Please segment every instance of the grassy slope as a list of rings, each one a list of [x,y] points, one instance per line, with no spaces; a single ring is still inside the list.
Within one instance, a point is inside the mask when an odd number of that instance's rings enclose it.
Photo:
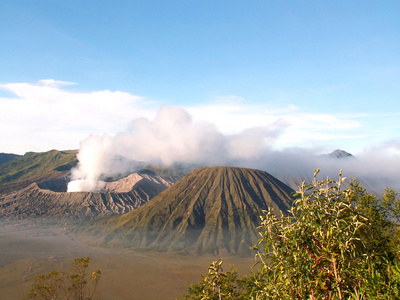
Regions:
[[[5,192],[25,187],[33,182],[39,182],[45,180],[52,179],[60,177],[69,172],[70,169],[77,164],[76,156],[77,152],[76,150],[64,151],[52,150],[50,151],[41,153],[29,152],[22,156],[1,165],[0,172],[0,192]]]

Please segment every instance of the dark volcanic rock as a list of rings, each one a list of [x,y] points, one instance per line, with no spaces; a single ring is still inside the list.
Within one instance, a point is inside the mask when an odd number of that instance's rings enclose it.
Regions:
[[[68,174],[67,176],[63,176],[59,178],[47,180],[46,181],[38,182],[37,184],[40,189],[44,189],[49,190],[56,192],[66,192],[67,190],[68,182],[70,181],[70,177]]]

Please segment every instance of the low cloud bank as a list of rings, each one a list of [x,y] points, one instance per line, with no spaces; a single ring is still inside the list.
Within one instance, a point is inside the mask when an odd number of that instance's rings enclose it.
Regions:
[[[133,172],[143,163],[168,166],[178,163],[208,166],[225,165],[255,168],[264,170],[285,181],[306,179],[313,175],[315,169],[321,168],[321,176],[329,176],[335,178],[342,168],[344,176],[361,178],[373,188],[375,192],[382,191],[387,185],[397,189],[400,185],[400,141],[393,141],[376,147],[370,148],[356,154],[358,158],[350,159],[335,159],[324,156],[318,156],[315,151],[308,149],[292,148],[279,151],[273,149],[274,144],[279,138],[286,128],[285,123],[278,120],[264,127],[247,128],[238,134],[227,135],[220,132],[214,124],[207,122],[194,122],[188,111],[175,107],[162,107],[153,120],[143,118],[137,119],[130,123],[128,129],[113,136],[107,135],[92,135],[82,142],[78,156],[79,164],[72,172],[72,180],[67,191],[98,191],[103,187],[105,178]]]

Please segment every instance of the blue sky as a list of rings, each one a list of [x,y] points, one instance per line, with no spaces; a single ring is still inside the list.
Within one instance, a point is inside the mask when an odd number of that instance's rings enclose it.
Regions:
[[[90,134],[114,134],[126,130],[132,120],[142,117],[153,120],[161,106],[177,106],[188,112],[195,122],[206,121],[214,124],[220,132],[227,135],[236,134],[248,128],[278,128],[271,146],[277,149],[292,147],[314,148],[323,152],[341,148],[354,153],[369,147],[390,143],[399,151],[400,109],[400,1],[116,1],[4,0],[0,2],[0,106],[3,116],[0,122],[0,152],[46,151],[53,148],[74,149]]]

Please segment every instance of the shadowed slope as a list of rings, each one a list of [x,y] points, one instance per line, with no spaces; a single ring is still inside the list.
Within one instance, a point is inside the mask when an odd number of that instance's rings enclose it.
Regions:
[[[20,157],[20,155],[9,153],[0,153],[0,165],[8,162],[19,157]]]
[[[290,207],[292,199],[291,194],[294,191],[272,176],[265,172],[257,170],[231,167],[213,167],[197,169],[141,207],[134,211],[111,219],[105,219],[89,228],[92,233],[104,236],[103,243],[116,246],[150,248],[162,250],[181,251],[193,251],[197,253],[224,253],[246,255],[249,251],[249,247],[254,244],[257,239],[257,232],[256,228],[260,222],[261,211],[269,207],[285,211]]]

